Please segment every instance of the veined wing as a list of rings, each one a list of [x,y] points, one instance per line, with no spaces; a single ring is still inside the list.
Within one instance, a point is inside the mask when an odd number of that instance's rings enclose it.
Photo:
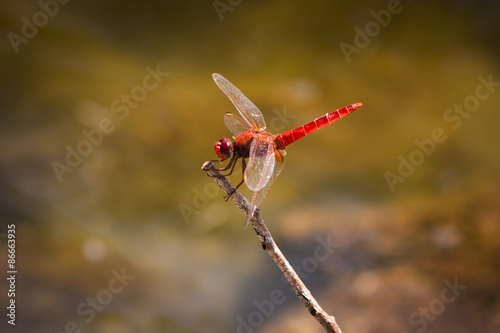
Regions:
[[[283,164],[283,157],[280,155],[278,160],[274,152],[280,153],[276,151],[274,142],[271,137],[265,136],[257,136],[252,142],[250,149],[249,162],[245,171],[245,182],[248,188],[255,192],[251,201],[251,208],[247,215],[245,226],[247,225],[257,207],[265,198],[272,184],[281,171]]]
[[[271,177],[268,182],[261,190],[254,192],[254,194],[251,201],[251,204],[254,210],[263,202],[267,195],[271,187],[283,168],[284,164],[283,155],[281,157],[281,161],[277,160],[276,158],[274,169]],[[279,154],[281,153],[277,151],[278,155]],[[251,214],[250,217],[251,219]]]
[[[212,75],[215,82],[219,87],[226,95],[232,102],[239,112],[244,121],[251,127],[255,128],[264,129],[266,128],[266,126],[263,115],[257,107],[236,87],[230,82],[219,74],[215,73]]]
[[[242,119],[239,117],[229,112],[224,114],[224,122],[225,126],[229,129],[234,136],[236,136],[250,129],[249,125]]]
[[[271,178],[274,169],[275,161],[274,151],[275,145],[271,137],[262,135],[257,135],[252,141],[249,154],[249,161],[245,171],[244,178],[246,184],[249,189],[255,192],[260,190],[265,187]]]

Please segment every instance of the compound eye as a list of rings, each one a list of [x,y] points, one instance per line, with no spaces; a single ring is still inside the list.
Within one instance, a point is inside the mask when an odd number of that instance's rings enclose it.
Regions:
[[[233,146],[229,139],[226,137],[224,137],[214,144],[215,150],[218,156],[223,160],[224,160],[232,156],[233,150]]]

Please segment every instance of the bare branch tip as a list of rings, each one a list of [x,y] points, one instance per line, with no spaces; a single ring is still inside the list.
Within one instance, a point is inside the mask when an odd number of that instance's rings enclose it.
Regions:
[[[214,169],[215,167],[211,161],[207,161],[205,162],[204,162],[201,168],[202,170],[207,171],[211,169]]]

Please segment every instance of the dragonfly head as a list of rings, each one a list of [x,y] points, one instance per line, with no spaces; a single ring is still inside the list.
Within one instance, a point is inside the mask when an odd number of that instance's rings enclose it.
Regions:
[[[224,160],[231,157],[233,153],[233,146],[231,142],[227,137],[224,137],[215,143],[215,150],[218,156],[223,160]]]

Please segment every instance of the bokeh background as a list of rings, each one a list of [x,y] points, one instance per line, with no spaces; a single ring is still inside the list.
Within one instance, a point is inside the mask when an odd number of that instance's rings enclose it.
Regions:
[[[7,281],[0,278],[1,332],[291,332],[323,332],[286,285],[273,261],[262,249],[251,227],[243,230],[244,216],[199,168],[204,161],[216,158],[212,143],[230,134],[223,124],[223,113],[236,111],[212,80],[211,73],[219,72],[241,89],[262,111],[274,133],[293,128],[345,105],[361,102],[365,105],[353,114],[289,147],[284,169],[261,208],[263,216],[276,241],[324,309],[335,316],[344,332],[498,332],[500,328],[500,238],[499,125],[500,87],[478,88],[485,97],[473,104],[480,77],[499,83],[500,5],[495,1],[358,1],[353,3],[325,1],[71,1],[65,4],[31,1],[5,1],[0,5],[1,41],[0,202],[0,266],[7,275],[7,224],[16,224],[17,243],[16,326],[6,325]],[[429,142],[435,129],[442,129],[446,139],[437,143],[429,154],[419,153],[415,140]],[[58,177],[53,164],[67,165],[68,147],[88,152]],[[99,127],[104,118],[108,132],[88,148],[85,134]],[[373,14],[389,8],[395,12],[380,25]],[[449,110],[465,101],[473,111],[453,114]],[[391,186],[387,180],[387,171],[398,176],[398,168],[407,173]],[[420,164],[404,171],[399,163],[411,158]],[[161,72],[154,88],[148,76],[151,70]],[[358,49],[347,56],[340,46],[348,44]],[[370,28],[369,36],[356,38],[357,29]],[[132,92],[137,100],[125,102]],[[238,183],[241,172],[230,179]],[[34,19],[39,28],[29,28]]]

